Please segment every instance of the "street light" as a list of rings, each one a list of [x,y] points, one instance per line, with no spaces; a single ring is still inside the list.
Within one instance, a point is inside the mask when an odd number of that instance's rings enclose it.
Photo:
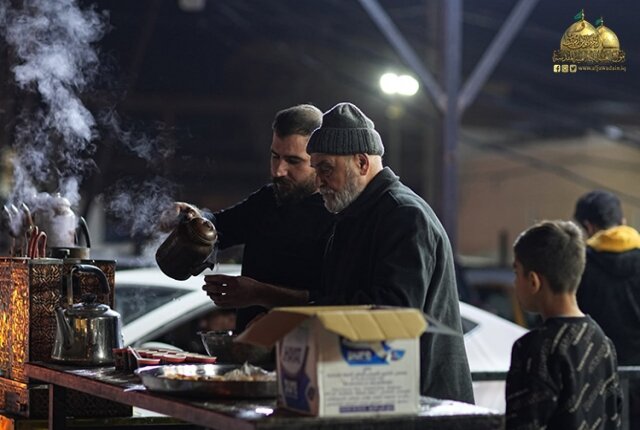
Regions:
[[[381,90],[386,94],[392,96],[392,100],[390,104],[387,108],[386,115],[389,121],[389,144],[391,151],[389,151],[389,164],[395,169],[398,174],[400,172],[402,145],[401,136],[400,123],[404,110],[400,100],[396,95],[409,97],[415,95],[419,88],[419,84],[417,80],[409,75],[398,75],[394,73],[384,73],[380,78],[379,83]]]
[[[416,79],[409,75],[398,75],[394,73],[385,73],[380,78],[379,83],[383,92],[390,95],[397,94],[404,96],[412,96],[416,94],[419,88],[419,84]]]

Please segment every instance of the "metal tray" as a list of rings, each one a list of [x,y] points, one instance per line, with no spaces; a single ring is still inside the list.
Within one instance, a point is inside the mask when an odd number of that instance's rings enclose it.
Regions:
[[[260,398],[275,397],[277,393],[277,381],[218,381],[170,379],[163,376],[167,374],[208,376],[221,375],[233,370],[241,368],[241,365],[197,364],[189,364],[187,365],[169,365],[144,367],[135,371],[140,377],[145,387],[151,391],[183,395],[200,398],[215,397],[246,398]]]

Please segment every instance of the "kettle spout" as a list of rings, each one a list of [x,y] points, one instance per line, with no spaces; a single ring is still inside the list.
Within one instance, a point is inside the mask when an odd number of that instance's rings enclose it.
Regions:
[[[72,343],[73,335],[72,329],[65,315],[64,310],[61,306],[55,309],[56,316],[57,334],[57,339],[62,339],[62,344],[65,349],[69,349]]]

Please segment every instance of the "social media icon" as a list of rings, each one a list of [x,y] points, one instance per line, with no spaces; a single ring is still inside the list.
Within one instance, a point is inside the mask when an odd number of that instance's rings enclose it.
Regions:
[[[563,64],[562,67],[562,73],[568,73],[569,71],[569,65]]]
[[[577,71],[577,65],[573,64],[571,65],[570,65],[569,69],[570,73],[576,73]]]
[[[561,70],[561,66],[557,64],[553,66],[553,69],[554,73],[559,73]]]

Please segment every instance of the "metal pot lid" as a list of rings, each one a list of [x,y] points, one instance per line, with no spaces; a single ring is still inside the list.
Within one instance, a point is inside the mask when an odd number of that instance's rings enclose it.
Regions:
[[[190,237],[203,243],[204,244],[211,244],[215,241],[217,237],[217,233],[215,228],[212,222],[202,217],[199,217],[190,219],[186,225],[187,231]]]
[[[107,314],[111,311],[110,307],[104,304],[97,303],[93,302],[87,303],[78,303],[67,309],[67,316],[81,316],[98,317]]]

